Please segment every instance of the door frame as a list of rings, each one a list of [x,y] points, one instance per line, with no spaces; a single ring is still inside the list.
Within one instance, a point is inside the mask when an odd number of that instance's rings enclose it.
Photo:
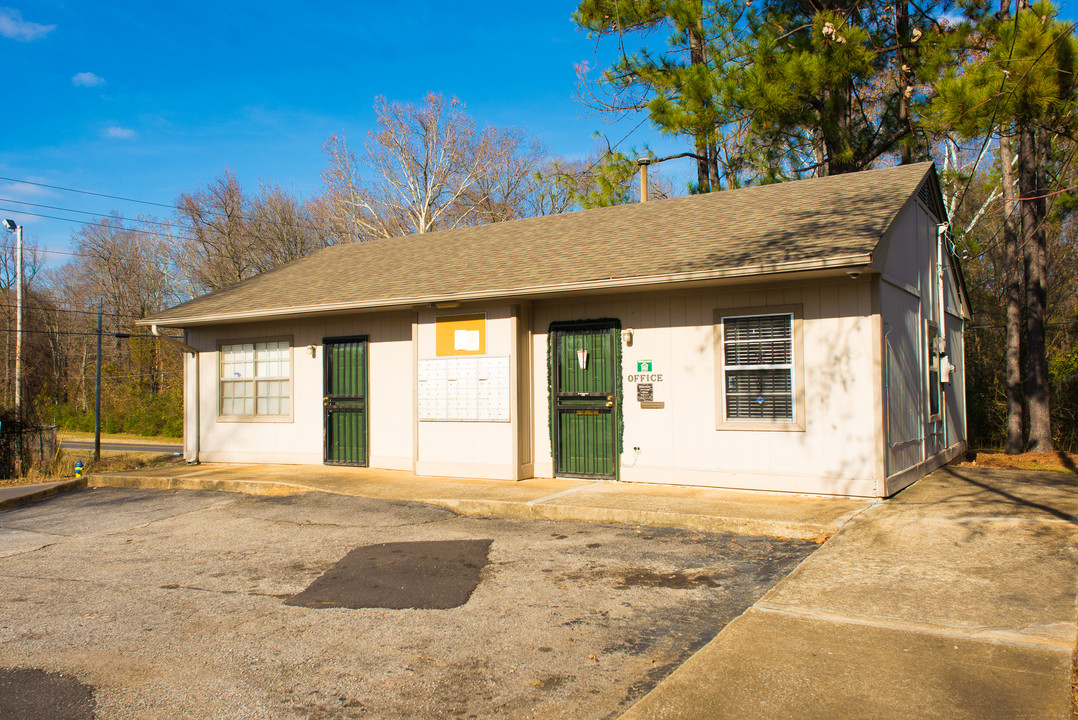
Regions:
[[[552,455],[552,474],[557,477],[567,477],[618,480],[620,475],[620,460],[623,437],[622,392],[621,378],[622,372],[621,321],[615,317],[584,320],[552,322],[549,327],[548,357],[549,379],[549,420]],[[558,392],[559,382],[558,344],[561,333],[577,329],[602,329],[610,331],[612,346],[611,369],[611,383],[613,399],[611,409],[611,453],[613,473],[567,473],[559,471],[561,445],[560,412],[566,408],[560,405]],[[597,401],[600,395],[606,394],[594,394]],[[570,397],[581,397],[578,393]]]
[[[369,403],[370,387],[369,367],[370,363],[370,344],[368,335],[326,337],[322,339],[323,365],[323,464],[354,467],[368,467],[370,455],[370,407]],[[330,460],[330,448],[329,425],[330,411],[329,384],[330,380],[329,365],[331,355],[327,350],[327,346],[337,343],[362,342],[364,346],[362,371],[364,394],[347,398],[361,400],[360,411],[363,416],[362,430],[363,434],[363,456],[360,461],[355,463]]]

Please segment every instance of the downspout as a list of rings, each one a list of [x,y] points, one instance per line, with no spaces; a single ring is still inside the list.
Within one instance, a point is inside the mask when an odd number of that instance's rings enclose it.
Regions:
[[[196,348],[174,337],[160,333],[157,324],[151,324],[150,329],[153,336],[160,338],[190,354],[192,359],[191,363],[184,362],[185,379],[185,392],[188,396],[184,401],[185,419],[185,459],[188,464],[199,464],[200,437],[199,386],[199,356]],[[185,413],[189,407],[193,416],[193,432],[188,432]]]

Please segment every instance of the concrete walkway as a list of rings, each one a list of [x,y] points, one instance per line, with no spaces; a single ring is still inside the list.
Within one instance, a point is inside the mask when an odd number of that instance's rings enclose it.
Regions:
[[[623,716],[622,720],[701,719],[968,718],[972,720],[1039,718],[1062,720],[1071,717],[1072,654],[1076,638],[1078,584],[1078,476],[944,467],[890,500],[866,510]]]
[[[371,498],[420,502],[443,507],[469,516],[635,524],[824,541],[850,519],[873,503],[868,500],[809,496],[567,479],[532,479],[518,482],[449,478],[418,477],[406,472],[327,466],[239,465],[213,465],[205,464],[90,475],[89,486],[170,489],[206,489],[266,495],[319,491]]]

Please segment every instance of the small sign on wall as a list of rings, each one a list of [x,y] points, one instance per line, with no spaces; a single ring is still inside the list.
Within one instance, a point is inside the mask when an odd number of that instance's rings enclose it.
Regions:
[[[436,317],[436,355],[440,357],[453,356],[482,355],[486,353],[485,340],[485,314],[472,314]]]
[[[645,401],[651,401],[654,399],[653,388],[654,387],[652,383],[639,383],[636,385],[637,393],[637,400],[642,402]]]

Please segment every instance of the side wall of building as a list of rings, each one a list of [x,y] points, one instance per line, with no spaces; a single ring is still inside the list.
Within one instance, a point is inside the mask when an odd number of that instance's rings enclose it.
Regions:
[[[924,204],[914,197],[897,219],[881,246],[880,315],[882,326],[883,389],[886,495],[891,495],[964,450],[966,440],[963,331],[964,317],[957,274],[946,240],[939,240],[937,220]],[[949,362],[955,367],[948,380],[943,365]],[[938,392],[938,405],[932,395]],[[937,372],[944,373],[937,382]]]

